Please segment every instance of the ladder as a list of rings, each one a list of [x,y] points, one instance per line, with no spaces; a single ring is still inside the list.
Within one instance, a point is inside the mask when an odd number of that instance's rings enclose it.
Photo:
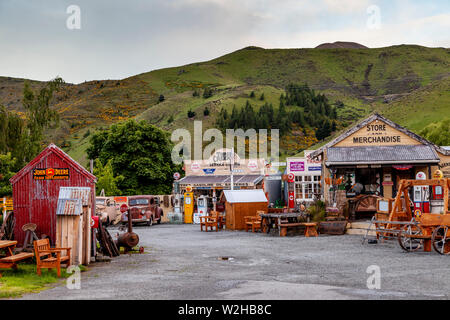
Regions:
[[[376,220],[376,216],[373,216],[364,236],[362,242],[363,245],[367,239],[368,241],[370,231],[375,231],[376,235],[373,237],[377,240],[381,238],[383,242],[385,239],[391,240],[397,238],[398,234],[402,232],[402,228],[387,228],[384,226],[390,225],[399,226],[399,227],[407,225],[418,225],[418,222],[413,218],[409,221],[396,221]],[[375,228],[371,229],[372,225],[376,226]]]

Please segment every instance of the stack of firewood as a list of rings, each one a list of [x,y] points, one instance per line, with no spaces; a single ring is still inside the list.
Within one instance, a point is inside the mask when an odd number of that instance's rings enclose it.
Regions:
[[[107,229],[103,227],[102,223],[100,223],[98,228],[97,237],[98,242],[99,240],[100,248],[100,252],[104,255],[111,257],[115,257],[120,255],[120,251]]]

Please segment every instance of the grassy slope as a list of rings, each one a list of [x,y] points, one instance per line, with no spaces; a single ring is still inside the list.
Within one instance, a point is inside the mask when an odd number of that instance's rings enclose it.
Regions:
[[[184,127],[192,130],[193,122],[187,119],[187,112],[190,108],[197,113],[196,120],[202,120],[205,129],[215,123],[214,115],[223,107],[230,109],[234,106],[243,106],[250,92],[255,91],[257,97],[250,101],[257,108],[265,102],[257,100],[263,91],[267,101],[277,106],[279,96],[284,86],[289,83],[307,83],[313,88],[326,94],[332,102],[339,100],[344,102],[345,107],[338,110],[340,117],[348,120],[365,116],[375,109],[401,124],[416,130],[450,112],[448,82],[450,59],[450,49],[400,45],[391,47],[372,49],[266,49],[251,47],[240,50],[210,61],[183,66],[152,71],[121,80],[93,81],[76,85],[68,85],[57,95],[55,107],[59,110],[62,120],[59,130],[49,132],[49,139],[61,144],[64,139],[73,145],[65,149],[76,159],[86,164],[84,151],[89,137],[83,138],[85,132],[94,128],[132,117],[142,119],[168,130]],[[21,79],[0,78],[0,101],[11,109],[20,110],[19,100],[22,83]],[[202,90],[207,86],[213,86],[217,89],[215,95],[208,99],[192,96],[193,90]],[[393,94],[394,102],[383,104],[383,95]],[[210,117],[203,117],[203,110],[207,105],[211,112]],[[167,99],[158,104],[158,98],[161,93]],[[170,125],[167,121],[172,114],[174,121]],[[38,88],[41,83],[32,83]],[[421,113],[421,117],[415,116],[417,112]]]

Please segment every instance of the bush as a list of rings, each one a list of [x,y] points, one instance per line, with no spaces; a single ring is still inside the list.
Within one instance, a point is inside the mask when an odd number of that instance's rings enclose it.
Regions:
[[[195,117],[196,113],[190,109],[187,114],[188,118],[191,118]]]
[[[311,217],[312,221],[317,222],[323,221],[325,218],[326,211],[325,210],[325,204],[324,202],[320,200],[316,200],[307,210]]]
[[[205,116],[209,116],[210,112],[208,108],[206,106],[205,109],[203,111],[203,115]]]

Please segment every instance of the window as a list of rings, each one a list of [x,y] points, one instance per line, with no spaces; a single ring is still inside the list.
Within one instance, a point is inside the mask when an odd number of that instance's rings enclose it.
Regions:
[[[141,205],[147,205],[149,204],[149,200],[145,198],[140,198],[136,199],[131,199],[129,200],[129,204],[130,206]]]
[[[320,193],[320,184],[319,186],[321,176],[317,175],[313,176],[304,175],[306,176],[295,176],[295,198],[305,200],[313,200],[316,193]]]

